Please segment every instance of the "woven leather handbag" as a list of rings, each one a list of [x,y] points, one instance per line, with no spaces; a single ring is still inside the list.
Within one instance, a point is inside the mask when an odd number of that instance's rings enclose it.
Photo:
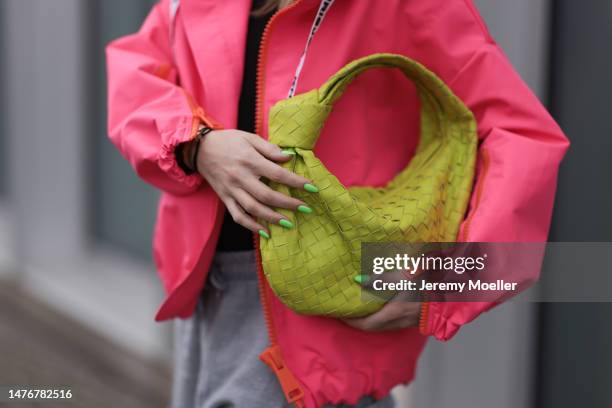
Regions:
[[[269,142],[296,152],[291,161],[282,165],[288,169],[311,180],[319,189],[319,194],[314,194],[273,182],[268,183],[272,189],[303,201],[314,210],[312,215],[278,209],[281,214],[294,223],[295,229],[286,229],[270,224],[271,238],[260,243],[264,273],[272,289],[282,302],[298,313],[336,317],[359,317],[375,312],[385,303],[377,297],[362,297],[362,288],[353,278],[360,273],[361,242],[454,242],[466,211],[472,188],[476,156],[477,140],[476,122],[472,113],[436,75],[415,61],[400,55],[388,54],[375,54],[350,62],[319,88],[275,103],[270,112]],[[372,68],[398,68],[415,84],[421,101],[421,127],[418,147],[408,166],[383,187],[344,187],[312,152],[321,130],[335,103],[357,75]]]

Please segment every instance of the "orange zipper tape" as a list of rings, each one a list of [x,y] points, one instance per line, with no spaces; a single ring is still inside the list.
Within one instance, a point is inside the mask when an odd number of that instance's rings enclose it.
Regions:
[[[259,292],[265,320],[271,345],[262,352],[260,359],[270,367],[276,376],[288,402],[294,404],[296,408],[304,408],[304,392],[300,383],[286,365],[281,352],[273,320],[262,263],[259,242],[260,238],[258,234],[254,234],[254,244],[258,277]],[[298,0],[290,5],[276,12],[267,23],[262,34],[259,51],[257,65],[256,90],[255,132],[261,136],[263,128],[263,107],[265,83],[265,73],[264,68],[267,61],[268,50],[267,46],[270,30],[277,18],[299,4],[302,0]]]
[[[421,304],[419,316],[419,330],[421,334],[426,335],[427,325],[427,319],[428,321],[430,303],[426,301],[422,301]]]

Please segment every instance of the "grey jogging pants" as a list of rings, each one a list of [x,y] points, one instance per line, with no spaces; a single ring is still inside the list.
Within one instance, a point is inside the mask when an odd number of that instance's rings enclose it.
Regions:
[[[175,361],[171,408],[280,408],[289,407],[274,374],[257,357],[268,346],[268,337],[259,298],[255,257],[253,251],[216,253],[209,275],[209,279],[193,316],[186,320],[177,320],[175,324]],[[393,408],[394,404],[391,397],[378,401],[365,397],[354,408]]]

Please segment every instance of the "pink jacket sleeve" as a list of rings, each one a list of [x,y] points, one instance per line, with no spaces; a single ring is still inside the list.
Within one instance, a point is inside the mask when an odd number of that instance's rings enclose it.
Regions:
[[[201,121],[211,127],[220,127],[217,123],[206,115],[201,107],[197,106],[190,95],[176,84],[177,73],[173,65],[169,36],[169,6],[167,0],[163,0],[154,7],[138,33],[118,39],[107,46],[108,97],[109,109],[108,125],[110,138],[142,179],[163,190],[175,194],[187,194],[196,190],[203,180],[199,174],[186,175],[175,160],[176,145],[194,138]]]
[[[461,25],[447,21],[446,26],[454,28],[454,36],[446,36],[447,41],[437,41],[436,60],[451,61],[459,50],[471,50],[452,77],[445,78],[453,90],[476,115],[480,142],[475,185],[467,216],[461,227],[458,240],[468,242],[546,242],[549,231],[559,165],[569,145],[561,129],[515,71],[502,51],[492,39],[471,0],[446,0],[438,7],[454,7],[462,10]],[[425,303],[422,308],[420,327],[423,334],[432,335],[441,340],[448,340],[464,325],[495,305],[491,303]],[[441,66],[442,71],[449,69]]]

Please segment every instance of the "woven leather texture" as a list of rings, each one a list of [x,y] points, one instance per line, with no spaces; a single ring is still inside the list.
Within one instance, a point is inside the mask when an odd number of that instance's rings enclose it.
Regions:
[[[451,242],[455,241],[469,201],[473,182],[477,143],[476,122],[472,113],[436,75],[414,60],[395,54],[374,54],[349,63],[319,88],[276,103],[270,111],[269,141],[285,149],[292,149],[297,153],[292,160],[282,166],[313,181],[320,191],[314,194],[273,182],[268,183],[275,190],[303,201],[314,210],[312,214],[276,209],[295,224],[295,229],[285,229],[276,225],[269,225],[271,238],[260,243],[264,273],[272,289],[282,302],[298,313],[336,317],[356,317],[370,314],[381,308],[384,303],[380,298],[363,296],[361,286],[353,280],[360,272],[361,242]],[[421,120],[420,139],[414,156],[406,167],[386,185],[380,188],[360,187],[345,188],[312,152],[322,128],[336,101],[355,77],[366,70],[375,68],[398,68],[415,84],[421,101]]]

